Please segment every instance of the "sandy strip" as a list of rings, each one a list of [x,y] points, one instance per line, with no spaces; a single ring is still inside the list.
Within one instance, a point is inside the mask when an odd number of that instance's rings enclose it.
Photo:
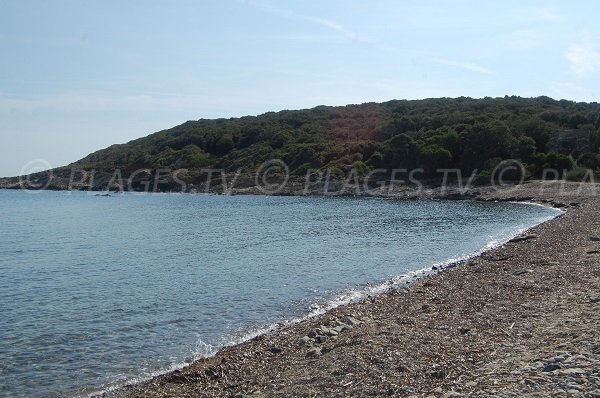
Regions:
[[[104,394],[111,397],[364,397],[368,396],[421,397],[600,397],[600,240],[600,197],[585,189],[564,191],[564,187],[529,184],[516,191],[502,192],[479,190],[480,200],[530,200],[553,204],[568,210],[564,215],[527,231],[522,240],[505,244],[461,265],[421,279],[407,287],[353,304],[336,308],[321,316],[222,350],[214,357],[198,361],[184,369],[157,377],[147,382]]]

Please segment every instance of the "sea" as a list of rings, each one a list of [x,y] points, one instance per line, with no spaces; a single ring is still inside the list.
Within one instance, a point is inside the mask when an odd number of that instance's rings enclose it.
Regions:
[[[126,193],[98,196],[92,192],[0,190],[0,396],[21,397],[83,397],[143,380],[183,366],[196,359],[213,355],[221,348],[324,312],[330,308],[405,286],[418,277],[432,272],[432,268],[453,264],[501,244],[530,227],[556,217],[560,211],[534,204],[481,202],[461,200],[399,200],[368,197],[312,197]]]

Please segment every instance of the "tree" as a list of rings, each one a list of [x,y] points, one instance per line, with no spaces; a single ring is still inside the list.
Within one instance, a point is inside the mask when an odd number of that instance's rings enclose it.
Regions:
[[[426,173],[431,176],[435,175],[438,169],[450,167],[452,159],[452,154],[446,149],[438,145],[432,144],[434,145],[426,145],[419,148],[422,163],[425,167]]]
[[[472,128],[467,130],[461,134],[461,142],[463,150],[462,163],[463,167],[469,170],[477,168],[482,168],[486,160],[495,157],[499,157],[505,159],[510,157],[515,140],[506,126],[499,122],[494,122],[490,123],[476,123]]]
[[[393,137],[386,142],[387,149],[384,155],[384,160],[383,162],[386,167],[393,168],[411,168],[417,166],[419,155],[418,145],[411,137],[406,134],[400,134]]]
[[[590,132],[589,137],[590,148],[589,148],[591,152],[598,153],[600,149],[600,128],[596,129],[598,130],[592,131]]]
[[[525,135],[533,138],[536,144],[536,148],[538,152],[545,152],[547,149],[547,144],[556,128],[542,120],[532,118],[527,121],[524,127],[525,129]]]
[[[554,152],[547,153],[545,167],[555,169],[560,171],[565,170],[570,170],[574,165],[573,159],[569,156],[560,153]]]
[[[216,153],[219,154],[226,154],[231,150],[234,148],[234,143],[231,135],[230,134],[226,134],[220,137],[216,143],[215,148]]]
[[[518,158],[525,162],[529,162],[534,154],[536,150],[536,143],[534,139],[528,136],[523,136],[518,139],[516,151],[516,154]]]

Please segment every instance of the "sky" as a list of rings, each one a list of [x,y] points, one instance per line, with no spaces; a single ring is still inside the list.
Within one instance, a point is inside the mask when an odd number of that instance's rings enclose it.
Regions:
[[[107,146],[128,141],[191,120],[261,114],[270,111],[402,99],[467,96],[474,97],[516,95],[531,97],[545,95],[558,99],[596,102],[600,101],[600,1],[430,1],[276,0],[162,1],[0,0],[0,176],[11,176],[67,164]]]

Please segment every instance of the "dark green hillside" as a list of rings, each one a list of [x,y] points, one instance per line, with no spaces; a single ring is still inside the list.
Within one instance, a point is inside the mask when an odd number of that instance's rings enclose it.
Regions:
[[[598,170],[600,166],[600,104],[557,101],[547,97],[529,98],[512,97],[475,99],[461,97],[456,99],[396,100],[383,103],[370,103],[337,107],[321,106],[307,110],[271,112],[255,117],[192,121],[121,145],[115,145],[90,155],[74,164],[87,168],[118,168],[129,170],[141,168],[199,168],[211,166],[234,170],[252,171],[265,160],[276,158],[283,159],[295,174],[304,174],[308,168],[334,167],[344,171],[353,166],[361,170],[376,168],[405,168],[422,167],[430,174],[437,168],[459,167],[466,171],[476,168],[485,173],[493,168],[501,159],[516,158],[527,164],[533,176],[543,168],[569,169],[584,167]]]

